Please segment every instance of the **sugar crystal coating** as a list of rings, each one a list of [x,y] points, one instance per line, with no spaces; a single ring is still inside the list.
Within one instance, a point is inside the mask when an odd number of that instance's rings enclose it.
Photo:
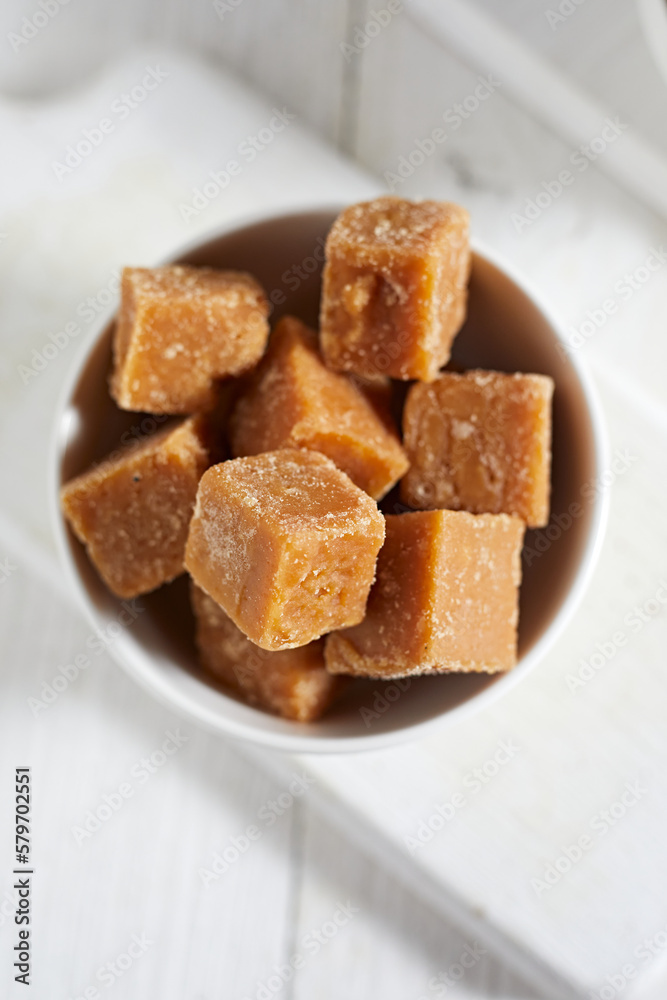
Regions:
[[[406,471],[408,464],[396,430],[390,426],[388,414],[382,419],[378,412],[379,401],[372,400],[346,376],[334,373],[326,368],[319,354],[316,334],[297,319],[284,316],[273,332],[268,350],[252,380],[251,386],[238,402],[231,421],[232,452],[236,457],[289,447],[303,447],[318,451],[327,456],[361,488],[377,499],[384,495]],[[386,386],[367,389],[366,393],[386,394]]]
[[[548,524],[549,511],[551,451],[551,403],[554,383],[551,378],[541,375],[474,370],[462,374],[444,373],[430,385],[413,385],[409,391],[403,415],[404,444],[410,458],[410,469],[400,485],[403,502],[417,508],[463,509],[474,513],[505,513],[520,516],[531,528]]]
[[[151,591],[182,573],[185,545],[199,480],[209,463],[208,439],[210,430],[204,419],[194,417],[180,422],[137,443],[128,445],[66,484],[60,493],[63,513],[108,587],[119,597],[129,598]]]
[[[384,521],[374,501],[322,454],[303,449],[286,449],[223,462],[210,468],[201,479],[186,549],[186,565],[195,582],[219,603],[236,625],[256,644],[272,651],[300,646],[330,631],[361,621],[374,574],[376,558],[384,536]]]
[[[122,275],[120,308],[114,340],[114,368],[111,380],[111,393],[121,408],[155,413],[186,414],[207,408],[212,402],[215,380],[241,374],[255,365],[263,353],[268,335],[268,304],[260,285],[249,274],[233,271],[220,271],[209,268],[173,265],[151,269],[125,268]]]
[[[523,521],[506,515],[474,515],[463,512],[442,510],[386,516],[386,539],[378,560],[377,577],[369,597],[366,617],[360,625],[327,636],[325,647],[326,665],[331,672],[385,678],[444,672],[501,672],[515,666],[518,613],[518,589],[521,577],[520,555],[524,531]]]
[[[321,309],[321,342],[324,359],[332,369],[366,375],[384,374],[399,379],[433,380],[450,355],[451,344],[465,317],[471,256],[468,241],[469,217],[467,211],[452,203],[425,201],[416,203],[390,196],[348,207],[338,216],[327,238]]]
[[[323,653],[324,640],[316,640],[299,648],[274,652],[267,651],[255,645],[236,626],[218,604],[192,582],[191,587],[191,601],[196,620],[196,642],[203,667],[242,696],[246,701],[286,718],[302,722],[313,722],[321,717],[341,690],[343,679],[334,677],[325,670]]]

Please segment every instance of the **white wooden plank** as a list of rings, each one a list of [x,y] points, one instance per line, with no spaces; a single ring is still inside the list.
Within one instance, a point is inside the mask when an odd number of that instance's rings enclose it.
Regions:
[[[601,130],[610,120],[615,110],[592,99],[563,74],[559,73],[495,20],[486,16],[474,6],[455,0],[448,0],[436,8],[420,0],[414,0],[409,9],[409,15],[448,46],[460,51],[480,73],[492,73],[501,81],[513,100],[529,114],[546,124],[576,149],[599,138]],[[658,149],[626,127],[617,140],[603,143],[604,155],[598,155],[598,165],[635,198],[665,216],[667,212],[667,163]]]
[[[217,993],[231,981],[241,994],[251,985],[253,970],[281,960],[291,890],[289,865],[284,864],[292,832],[289,811],[269,827],[256,818],[264,806],[283,790],[220,740],[190,728],[146,698],[104,654],[94,657],[92,665],[35,718],[27,705],[75,654],[87,648],[88,628],[49,591],[33,584],[19,572],[0,589],[0,625],[6,681],[0,716],[2,787],[10,796],[14,767],[27,764],[33,767],[34,985],[35,996],[79,996],[95,985],[105,996],[107,980],[98,978],[98,969],[125,951],[134,933],[153,942],[114,987],[114,995],[127,996],[156,992],[167,999]],[[214,855],[242,842],[249,822],[259,826],[261,836],[206,887],[199,870],[212,867]],[[1,927],[0,990],[8,998],[21,995],[13,982],[10,945],[16,933],[6,918]],[[9,846],[14,819],[5,799],[1,822],[0,843]],[[176,736],[164,761],[158,752],[168,731]],[[11,886],[6,865],[3,870],[2,894]],[[132,791],[125,799],[118,793],[121,784]],[[89,810],[102,816],[98,830]]]
[[[522,998],[535,997],[531,988],[494,959],[479,939],[465,937],[460,930],[438,918],[432,910],[415,899],[401,884],[386,878],[386,873],[375,861],[357,853],[341,832],[316,812],[310,812],[306,821],[303,860],[303,887],[294,938],[297,951],[304,959],[304,966],[296,973],[291,1000],[305,1000],[315,995],[321,1000],[333,1000],[343,995],[351,1000],[365,1000],[368,996],[433,997],[448,987],[456,990],[462,998],[488,996]],[[461,966],[462,955],[467,967]]]
[[[561,4],[547,0],[541,3],[519,0],[499,4],[492,0],[476,0],[478,6],[505,25],[582,87],[585,91],[627,119],[649,140],[667,154],[664,122],[667,111],[667,90],[651,56],[638,15],[638,5],[620,0],[590,0],[577,4]]]
[[[201,24],[196,34],[189,28],[189,38],[197,45],[219,58],[267,96],[286,103],[297,111],[314,131],[335,144],[339,140],[343,126],[341,119],[342,94],[346,64],[341,57],[340,45],[345,36],[348,13],[348,0],[319,3],[311,0],[259,0],[248,4],[245,0],[232,10],[221,9],[222,21],[214,14]]]
[[[343,78],[347,67],[340,52],[348,17],[348,0],[331,0],[325,4],[310,0],[193,0],[186,4],[178,0],[156,3],[127,0],[103,0],[97,5],[75,4],[64,6],[38,31],[24,26],[24,19],[34,11],[12,0],[0,10],[0,36],[27,37],[6,45],[8,56],[0,66],[0,88],[7,93],[28,96],[51,95],[60,88],[72,87],[98,72],[100,66],[141,41],[167,47],[185,47],[200,53],[200,58],[224,62],[255,88],[295,110],[319,134],[336,143],[342,128],[340,118]]]

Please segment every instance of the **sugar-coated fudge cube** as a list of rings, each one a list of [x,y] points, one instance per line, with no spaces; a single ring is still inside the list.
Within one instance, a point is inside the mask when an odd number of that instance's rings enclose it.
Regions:
[[[114,340],[114,368],[111,380],[112,395],[120,408],[154,413],[187,414],[206,408],[212,401],[215,380],[228,376],[236,376],[252,368],[262,356],[268,335],[268,303],[260,286],[251,276],[241,272],[175,265],[152,269],[125,268],[122,275],[120,308]]]
[[[208,427],[202,418],[194,417],[182,421],[134,444],[128,445],[65,485],[61,492],[62,509],[74,532],[87,549],[89,556],[110,590],[120,597],[129,598],[151,591],[182,573],[186,540],[200,478],[209,463]]]
[[[284,316],[273,332],[268,350],[252,380],[250,387],[237,404],[231,423],[232,453],[238,457],[288,447],[303,447],[318,451],[327,456],[361,488],[378,500],[406,473],[408,463],[396,430],[381,419],[372,401],[348,377],[327,370],[319,354],[316,334],[297,319]]]
[[[349,373],[345,377],[366,397],[381,420],[395,435],[397,431],[397,423],[393,418],[394,400],[394,389],[398,384],[385,376],[368,377]]]
[[[361,622],[374,573],[376,558],[384,537],[384,520],[374,501],[323,455],[306,449],[285,449],[232,460],[211,467],[201,479],[186,549],[186,566],[195,582],[219,603],[236,625],[256,644],[270,651],[302,646],[330,631]]]
[[[401,484],[402,501],[414,507],[462,509],[474,513],[505,513],[521,517],[529,527],[545,526],[549,518],[551,451],[551,406],[554,381],[548,376],[529,374],[507,374],[489,371],[475,370],[462,374],[444,373],[432,384],[411,386],[403,414],[404,444],[410,460],[410,469]]]
[[[299,648],[274,652],[267,651],[252,643],[237,627],[217,603],[193,583],[191,589],[191,601],[196,620],[196,642],[202,666],[239,694],[248,702],[286,718],[303,722],[315,721],[321,717],[341,690],[341,678],[336,678],[325,670],[323,652],[323,639],[317,640]]]
[[[438,510],[386,516],[386,540],[378,558],[377,576],[369,598],[365,620],[356,627],[327,636],[325,647],[325,661],[330,672],[385,678],[443,672],[503,672],[515,665],[518,615],[518,589],[521,577],[520,555],[525,526],[520,519],[504,515],[473,515],[465,512]]]
[[[326,362],[332,369],[365,375],[384,374],[398,379],[432,381],[450,356],[451,344],[465,318],[470,261],[468,212],[454,204],[434,201],[412,202],[397,197],[387,196],[346,208],[337,218],[327,238],[321,310],[321,347]]]

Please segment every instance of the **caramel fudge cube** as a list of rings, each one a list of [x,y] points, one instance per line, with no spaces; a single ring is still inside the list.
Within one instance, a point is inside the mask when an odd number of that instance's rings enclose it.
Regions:
[[[518,615],[518,591],[521,575],[520,555],[525,525],[520,519],[504,515],[474,515],[464,512],[438,510],[386,516],[386,540],[378,558],[377,577],[369,598],[366,617],[359,626],[327,636],[325,648],[326,665],[330,672],[385,678],[443,672],[503,672],[515,665]]]
[[[410,469],[400,485],[403,502],[413,507],[461,509],[476,513],[505,513],[521,517],[530,528],[548,524],[550,495],[552,379],[544,375],[503,373],[475,370],[462,374],[444,373],[431,385],[413,385],[409,391],[403,415],[404,441],[410,461]]]
[[[361,622],[374,573],[376,558],[384,537],[384,520],[373,500],[361,490],[325,456],[305,449],[285,449],[232,460],[211,467],[201,479],[186,549],[186,566],[196,583],[212,597],[251,640],[268,651],[299,647],[330,631]]]
[[[228,376],[236,376],[252,368],[263,354],[268,336],[268,304],[260,285],[246,273],[183,266],[167,266],[153,269],[125,268],[122,275],[120,308],[114,340],[114,368],[111,380],[111,393],[122,409],[172,414],[189,414],[206,408],[212,403],[215,380]]]
[[[470,261],[468,212],[454,204],[434,201],[412,202],[388,196],[347,208],[336,220],[327,238],[321,311],[321,344],[325,361],[332,369],[365,375],[384,374],[397,379],[432,381],[449,358],[452,342],[465,318]]]
[[[191,601],[196,620],[196,642],[203,667],[250,703],[288,719],[304,722],[313,722],[321,717],[342,689],[343,678],[336,678],[325,670],[323,652],[324,640],[317,640],[299,648],[274,652],[270,652],[255,645],[236,626],[217,603],[193,583],[191,589]]]
[[[252,385],[236,406],[231,423],[232,452],[236,456],[245,456],[287,447],[303,447],[318,451],[327,456],[362,489],[378,500],[406,473],[408,463],[396,431],[381,419],[373,402],[345,376],[328,371],[318,352],[316,334],[295,318],[285,317],[278,324],[272,335],[269,349],[252,380]]]
[[[196,417],[187,419],[144,440],[121,449],[91,469],[67,483],[61,491],[62,510],[74,532],[87,549],[90,558],[110,590],[119,597],[130,598],[151,591],[182,573],[185,547],[199,480],[209,463],[207,442],[208,427],[202,419]]]

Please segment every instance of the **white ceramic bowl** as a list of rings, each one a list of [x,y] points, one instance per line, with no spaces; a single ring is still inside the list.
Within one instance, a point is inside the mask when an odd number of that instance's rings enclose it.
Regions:
[[[347,696],[319,723],[302,724],[286,721],[241,703],[198,671],[192,639],[192,624],[185,577],[139,600],[145,610],[116,637],[108,651],[132,677],[168,707],[211,730],[283,750],[298,752],[335,752],[373,749],[424,736],[483,707],[527,674],[544,656],[578,604],[597,558],[606,519],[606,491],[585,489],[597,482],[606,464],[606,440],[595,394],[579,360],[566,352],[563,337],[532,291],[488,252],[475,245],[467,322],[455,341],[454,358],[466,367],[546,373],[555,379],[552,510],[562,518],[543,531],[527,532],[527,546],[535,553],[523,569],[518,666],[508,675],[445,675],[402,682],[358,681]],[[157,426],[151,417],[120,412],[107,394],[107,381],[111,356],[112,316],[83,346],[56,419],[51,488],[56,533],[64,564],[95,628],[113,631],[122,603],[107,590],[61,516],[57,497],[61,484],[116,447],[124,431],[144,433]],[[179,254],[177,260],[247,270],[255,275],[277,303],[272,318],[289,311],[314,324],[317,319],[322,242],[338,210],[326,208],[262,219],[222,231]],[[579,512],[567,527],[568,510]]]

